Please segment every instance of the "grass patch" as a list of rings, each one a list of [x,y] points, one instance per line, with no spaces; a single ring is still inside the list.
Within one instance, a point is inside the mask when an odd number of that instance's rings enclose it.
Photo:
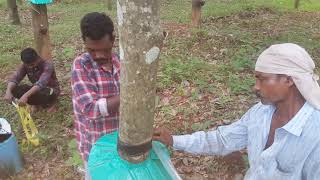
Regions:
[[[80,155],[77,149],[77,143],[75,139],[72,139],[68,144],[68,151],[71,155],[67,161],[66,160],[67,165],[72,166],[77,166],[75,167],[82,165],[82,163],[83,163]]]
[[[255,81],[254,76],[253,78],[250,74],[248,77],[242,77],[238,75],[232,74],[230,74],[228,83],[230,88],[231,88],[231,92],[236,95],[241,94],[248,94],[252,92],[251,90],[253,85],[254,85]]]
[[[210,1],[206,1],[206,3],[204,7],[203,8],[203,16],[205,17],[220,16],[224,16],[250,10],[251,11],[264,7],[267,8],[275,9],[283,11],[285,10],[288,11],[296,11],[296,9],[294,9],[294,0],[273,0],[269,1],[259,0],[214,0]],[[320,9],[320,2],[316,0],[301,0],[300,6],[299,7],[299,11],[319,11]]]
[[[6,5],[6,1],[4,0],[0,0],[0,8],[4,8],[8,5]]]
[[[161,19],[168,21],[171,21],[181,23],[186,23],[190,21],[191,15],[191,1],[177,0],[174,1],[166,0],[162,2],[162,4],[160,13],[161,15]]]
[[[15,67],[16,64],[20,62],[20,51],[24,48],[32,45],[31,40],[32,42],[32,37],[26,33],[24,27],[19,26],[15,26],[7,24],[5,21],[0,21],[0,41],[3,42],[0,47],[0,66],[2,70],[2,73],[14,67]],[[11,40],[15,39],[15,41]]]
[[[107,11],[107,2],[100,0],[95,0],[95,3],[89,2],[83,2],[79,3],[79,0],[75,1],[73,0],[66,3],[59,3],[51,5],[48,10],[49,16],[57,16],[57,19],[53,21],[50,25],[50,32],[51,38],[54,44],[58,46],[63,44],[64,46],[66,42],[73,46],[73,42],[68,42],[73,39],[81,39],[80,32],[80,21],[83,16],[87,13],[94,11],[99,12],[104,12],[108,15],[110,15],[116,23],[115,14],[115,10],[111,12]]]
[[[170,84],[175,83],[179,84],[184,80],[195,82],[195,80],[198,80],[203,79],[201,80],[207,79],[208,75],[208,71],[210,71],[210,66],[205,62],[198,59],[187,59],[183,61],[179,59],[173,58],[171,59],[167,59],[168,63],[166,63],[161,72],[162,72],[160,76],[160,83],[165,87],[169,86]]]
[[[264,8],[268,8],[275,9],[283,11],[298,11],[294,7],[294,0],[273,0],[269,1],[261,0],[211,0],[206,2],[206,3],[203,7],[203,17],[226,16],[250,10],[251,11],[264,7]],[[191,1],[185,1],[181,0],[169,1],[167,0],[162,3],[161,10],[161,18],[165,20],[177,22],[182,23],[187,23],[191,22]],[[320,2],[317,0],[302,0],[299,7],[299,11],[320,11]]]

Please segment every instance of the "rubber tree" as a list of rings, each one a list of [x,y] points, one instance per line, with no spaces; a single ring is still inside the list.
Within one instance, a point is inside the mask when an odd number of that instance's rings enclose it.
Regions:
[[[204,4],[205,4],[205,0],[192,0],[192,26],[195,27],[200,27],[201,21],[201,9]]]
[[[109,11],[112,10],[112,1],[114,0],[107,0],[107,6]]]
[[[121,66],[120,105],[120,118],[118,144],[118,152],[121,157],[126,160],[133,163],[138,163],[144,161],[148,155],[151,145],[152,138],[155,107],[156,83],[156,79],[158,64],[158,60],[163,40],[163,35],[160,26],[160,19],[159,12],[160,4],[159,0],[117,0],[117,10],[119,38],[119,46]]]
[[[300,0],[295,0],[294,3],[295,10],[296,9],[298,9],[300,2]]]
[[[16,0],[7,0],[7,4],[9,12],[9,18],[11,22],[11,23],[16,25],[21,24],[20,21],[19,17],[17,4]]]
[[[32,4],[31,8],[32,16],[32,24],[34,36],[35,46],[37,51],[40,55],[40,56],[46,60],[50,60],[52,59],[51,54],[51,49],[49,33],[49,26],[47,12],[47,8],[45,4]]]

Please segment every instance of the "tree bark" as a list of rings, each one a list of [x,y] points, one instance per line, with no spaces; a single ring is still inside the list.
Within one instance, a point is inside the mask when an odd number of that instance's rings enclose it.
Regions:
[[[112,0],[108,0],[107,2],[108,10],[111,11],[112,9]]]
[[[18,13],[18,9],[17,5],[16,0],[7,0],[7,3],[9,11],[9,18],[11,22],[11,23],[16,25],[21,24],[20,21]]]
[[[47,9],[46,5],[40,5],[32,4],[32,10],[31,8],[32,14],[32,23],[34,35],[34,37],[36,49],[42,58],[46,60],[52,60],[51,56],[49,32],[49,26],[48,22]]]
[[[298,9],[300,1],[301,0],[295,0],[294,5],[295,9]]]
[[[117,0],[117,12],[119,29],[119,33],[121,70],[120,103],[120,123],[119,128],[118,151],[120,156],[124,159],[130,162],[135,163],[141,162],[145,160],[148,154],[152,138],[155,106],[156,84],[156,79],[158,64],[158,60],[163,40],[162,31],[160,27],[159,4],[159,0]],[[138,152],[130,154],[126,148],[134,150]]]
[[[192,26],[195,27],[200,27],[201,21],[201,10],[202,6],[206,3],[205,2],[204,0],[192,0]]]

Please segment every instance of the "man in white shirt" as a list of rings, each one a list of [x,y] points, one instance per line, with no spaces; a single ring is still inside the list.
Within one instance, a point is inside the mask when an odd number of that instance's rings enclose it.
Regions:
[[[221,126],[214,130],[207,132],[200,131],[189,135],[172,136],[169,131],[163,128],[155,129],[153,138],[176,149],[196,154],[223,155],[246,148],[248,153],[250,167],[245,176],[245,179],[252,180],[262,180],[266,179],[281,180],[294,180],[307,179],[313,180],[320,179],[320,88],[317,82],[319,78],[314,72],[315,64],[307,52],[302,48],[295,44],[287,43],[285,44],[277,44],[270,47],[261,54],[256,62],[255,73],[256,83],[254,87],[255,91],[261,102],[254,106],[238,121],[226,126]]]

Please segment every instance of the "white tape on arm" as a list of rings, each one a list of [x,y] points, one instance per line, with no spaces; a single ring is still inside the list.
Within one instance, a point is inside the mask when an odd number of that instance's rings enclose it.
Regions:
[[[100,112],[102,115],[103,116],[109,116],[108,110],[107,107],[107,102],[106,98],[102,98],[97,101]]]

